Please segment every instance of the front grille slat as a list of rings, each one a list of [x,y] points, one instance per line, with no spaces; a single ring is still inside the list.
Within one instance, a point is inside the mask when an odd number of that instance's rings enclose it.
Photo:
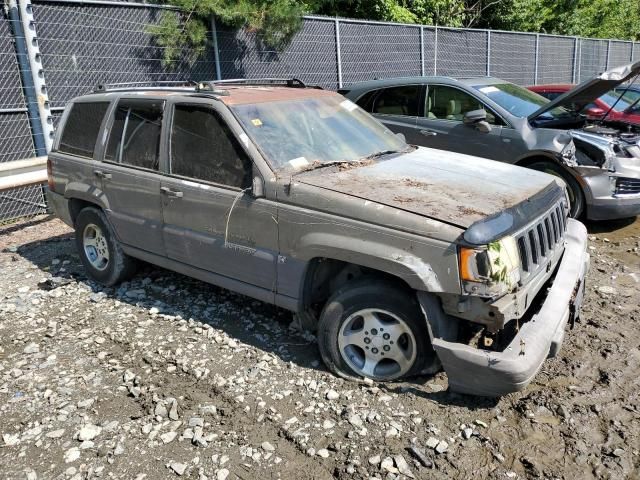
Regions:
[[[516,237],[521,263],[521,281],[526,281],[527,278],[538,273],[541,269],[546,267],[548,260],[554,257],[556,250],[563,248],[564,236],[567,226],[567,216],[568,210],[565,204],[567,202],[562,201],[557,204],[545,215],[541,217],[530,225]]]
[[[625,195],[640,194],[640,179],[627,178],[623,177],[617,177],[616,184],[615,195]]]

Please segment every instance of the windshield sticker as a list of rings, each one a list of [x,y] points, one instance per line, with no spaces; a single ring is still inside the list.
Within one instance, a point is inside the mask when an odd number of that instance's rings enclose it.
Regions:
[[[246,147],[249,143],[249,139],[246,133],[241,133],[239,136],[240,139]]]
[[[251,122],[254,126],[258,127],[262,125],[262,123],[260,119],[256,118],[257,119],[252,119]]]
[[[304,157],[298,157],[293,159],[288,162],[291,166],[297,169],[307,167],[309,164],[308,160]]]
[[[347,99],[340,103],[340,106],[346,110],[350,112],[356,109],[357,107],[357,105],[351,101]]]
[[[488,94],[491,93],[497,92],[501,91],[497,88],[493,86],[486,86],[488,87],[483,87],[479,89],[482,93]]]

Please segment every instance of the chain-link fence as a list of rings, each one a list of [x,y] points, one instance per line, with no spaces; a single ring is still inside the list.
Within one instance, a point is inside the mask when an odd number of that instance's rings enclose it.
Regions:
[[[163,14],[181,15],[178,11],[159,5],[93,0],[33,0],[33,16],[52,113],[51,123],[56,127],[63,107],[72,97],[88,92],[98,83],[221,78],[296,77],[308,83],[334,89],[356,82],[387,77],[427,75],[441,75],[462,77],[491,75],[522,85],[546,83],[576,83],[612,67],[640,59],[640,44],[626,41],[586,39],[551,35],[410,25],[310,16],[305,18],[302,28],[284,51],[273,50],[254,32],[212,26],[205,53],[194,59],[191,51],[185,51],[171,64],[163,63],[163,48],[156,44],[150,28],[158,25]],[[13,36],[7,19],[0,17],[0,161],[9,161],[34,156],[34,143],[21,82]],[[15,216],[40,212],[43,201],[40,187],[29,187],[12,192],[0,192],[0,221]]]

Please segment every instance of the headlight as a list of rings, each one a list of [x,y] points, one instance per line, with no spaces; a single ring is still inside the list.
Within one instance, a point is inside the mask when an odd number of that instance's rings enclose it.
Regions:
[[[503,295],[513,290],[517,285],[520,279],[520,259],[515,238],[509,236],[481,247],[459,247],[459,271],[462,284],[463,292],[467,294],[485,297],[495,297]]]

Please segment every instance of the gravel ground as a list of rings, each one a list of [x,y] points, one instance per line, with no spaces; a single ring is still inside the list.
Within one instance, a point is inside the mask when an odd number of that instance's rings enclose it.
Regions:
[[[0,475],[4,479],[66,479],[105,478],[150,480],[180,477],[192,479],[343,478],[640,478],[640,392],[640,221],[590,225],[592,264],[582,318],[568,334],[560,357],[547,361],[534,382],[525,391],[496,400],[481,399],[449,393],[445,374],[394,384],[351,383],[332,376],[323,367],[313,339],[290,328],[291,315],[276,308],[155,267],[145,266],[133,280],[116,288],[103,289],[86,278],[75,251],[72,232],[57,220],[39,219],[0,229]]]

